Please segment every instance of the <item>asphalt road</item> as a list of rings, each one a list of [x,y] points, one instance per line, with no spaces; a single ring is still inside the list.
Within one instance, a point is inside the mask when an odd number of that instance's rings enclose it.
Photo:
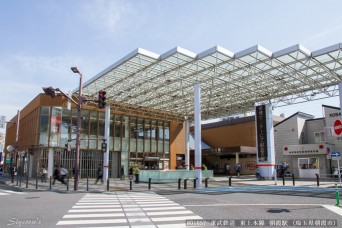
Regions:
[[[85,193],[62,194],[64,193],[51,192],[45,191],[47,192],[18,192],[22,194],[7,191],[8,195],[0,195],[1,204],[0,221],[0,227],[49,227],[55,227],[58,221]],[[0,194],[5,189],[4,186],[0,186]]]
[[[231,193],[211,194],[194,194],[190,193],[186,194],[175,194],[163,195],[166,197],[177,203],[182,205],[204,219],[233,220],[244,220],[248,219],[257,220],[263,220],[267,219],[278,220],[324,220],[329,219],[337,221],[337,227],[342,227],[342,216],[328,209],[324,205],[332,206],[336,204],[336,199],[318,198],[310,196],[299,196],[272,194],[270,191],[269,194],[249,193],[245,193],[229,192]],[[308,226],[300,226],[304,228]]]
[[[328,221],[326,220],[336,221],[336,227],[342,227],[342,209],[335,207],[336,202],[333,191],[326,191],[322,192],[312,191],[301,191],[300,187],[297,191],[276,191],[271,189],[262,191],[261,189],[256,189],[253,193],[251,189],[243,191],[237,187],[232,190],[210,192],[200,191],[196,193],[176,192],[161,191],[160,195],[184,207],[195,214],[207,220],[215,219],[219,220],[234,221],[252,220],[297,221],[297,227],[319,227],[315,226],[298,225],[298,221],[306,221],[313,220]],[[57,227],[58,221],[64,221],[63,218],[73,206],[88,194],[83,193],[67,192],[69,193],[43,191],[39,192],[17,192],[13,191],[4,185],[0,185],[0,198],[1,202],[0,219],[0,227]],[[109,224],[92,224],[91,227],[104,226]],[[153,219],[160,219],[169,215],[160,215]],[[138,192],[129,192],[129,194],[143,194]],[[242,227],[254,227],[251,225],[246,225]],[[113,192],[108,194],[117,194]],[[86,224],[81,227],[87,227]]]

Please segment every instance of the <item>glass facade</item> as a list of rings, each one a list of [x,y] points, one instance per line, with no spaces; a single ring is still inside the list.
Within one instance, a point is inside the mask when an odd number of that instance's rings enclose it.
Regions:
[[[124,161],[131,163],[137,162],[143,167],[148,169],[152,167],[156,168],[165,169],[164,164],[169,164],[170,140],[169,130],[170,124],[169,122],[153,119],[147,119],[117,114],[111,114],[110,119],[110,132],[109,147],[110,151],[121,152],[121,163]],[[39,130],[39,144],[49,147],[60,148],[64,148],[65,144],[69,142],[72,152],[76,147],[77,113],[77,109],[68,110],[66,107],[46,107],[42,106],[40,109]],[[86,110],[82,110],[81,131],[81,150],[85,152],[88,151],[99,151],[105,135],[105,113],[92,110]]]

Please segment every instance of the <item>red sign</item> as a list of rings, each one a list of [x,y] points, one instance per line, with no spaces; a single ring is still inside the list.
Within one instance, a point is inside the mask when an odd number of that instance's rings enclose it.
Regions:
[[[342,132],[342,124],[341,120],[337,119],[334,123],[334,131],[336,135],[340,135]]]
[[[255,170],[257,167],[257,163],[253,161],[247,161],[245,164],[245,169],[250,170]]]

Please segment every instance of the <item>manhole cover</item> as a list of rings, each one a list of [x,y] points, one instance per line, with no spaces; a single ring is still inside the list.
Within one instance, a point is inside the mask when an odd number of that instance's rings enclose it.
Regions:
[[[27,197],[24,199],[34,199],[39,198],[41,197]]]
[[[272,213],[278,213],[287,212],[291,212],[289,210],[285,209],[270,209],[268,210],[267,211],[267,212]]]

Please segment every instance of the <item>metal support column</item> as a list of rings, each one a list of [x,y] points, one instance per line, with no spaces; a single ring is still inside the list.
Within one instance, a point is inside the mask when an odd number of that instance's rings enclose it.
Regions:
[[[185,121],[185,166],[186,170],[189,170],[190,168],[190,153],[189,136],[189,122],[187,118]]]
[[[194,92],[195,98],[194,96],[195,105],[194,109],[195,123],[195,178],[197,178],[196,183],[197,181],[196,186],[200,188],[202,183],[202,169],[201,165],[202,161],[201,152],[201,109],[200,102],[201,98],[200,93],[200,86],[197,82],[194,86]]]
[[[110,126],[110,107],[108,104],[105,108],[105,137],[107,145],[107,147],[106,151],[103,156],[104,156],[103,161],[103,177],[104,181],[107,181],[109,176],[108,174],[109,170],[109,144]]]

